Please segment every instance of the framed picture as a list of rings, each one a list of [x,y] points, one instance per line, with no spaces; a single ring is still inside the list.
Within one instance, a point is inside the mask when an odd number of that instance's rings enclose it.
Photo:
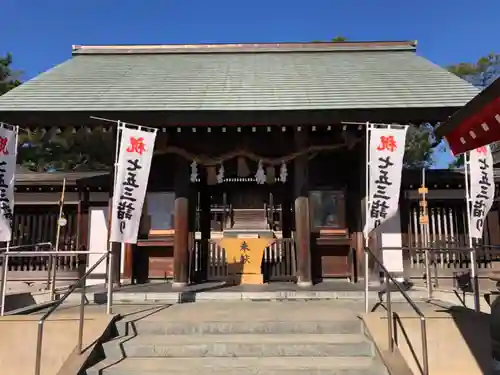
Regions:
[[[143,229],[141,232],[145,233],[148,237],[172,235],[174,232],[174,208],[175,194],[172,192],[149,192],[146,197],[145,206],[142,219]]]
[[[321,190],[317,190],[315,191],[311,191],[309,196],[310,202],[311,230],[317,232],[323,229],[344,229],[346,225],[345,218],[345,195],[343,191]]]

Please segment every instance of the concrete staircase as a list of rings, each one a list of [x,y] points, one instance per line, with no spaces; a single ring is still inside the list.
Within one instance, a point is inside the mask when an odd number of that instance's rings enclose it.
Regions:
[[[309,374],[324,375],[386,375],[386,369],[374,354],[374,347],[363,335],[361,322],[357,318],[360,303],[337,301],[241,302],[200,302],[147,311],[127,317],[117,323],[119,336],[103,345],[105,360],[86,370],[86,375],[158,375],[167,373],[181,375],[195,374],[200,375],[220,374],[225,375],[240,374],[305,375]]]

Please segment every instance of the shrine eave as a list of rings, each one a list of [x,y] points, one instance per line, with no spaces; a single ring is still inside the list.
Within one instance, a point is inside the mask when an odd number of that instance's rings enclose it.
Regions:
[[[303,110],[271,110],[252,111],[238,110],[214,111],[86,111],[0,111],[0,121],[29,128],[76,127],[87,127],[91,129],[102,127],[110,127],[112,123],[100,121],[92,118],[92,116],[141,125],[162,128],[191,127],[209,127],[268,126],[332,126],[350,122],[357,123],[392,123],[409,124],[436,123],[452,115],[459,106],[436,106],[432,107],[394,108],[369,108],[321,110],[317,109]]]
[[[445,122],[436,129],[436,134],[439,138],[445,137],[453,153],[457,155],[484,145],[486,145],[500,140],[500,77],[497,80],[481,92],[455,113]]]

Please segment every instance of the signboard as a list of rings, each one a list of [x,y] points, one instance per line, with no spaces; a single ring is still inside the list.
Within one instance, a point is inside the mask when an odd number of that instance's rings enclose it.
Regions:
[[[388,220],[398,212],[401,181],[407,126],[400,126],[398,127],[372,127],[368,134],[370,134],[368,151],[369,155],[369,163],[367,169],[368,189],[368,208],[366,214],[366,221],[364,231],[367,235],[374,229]]]
[[[11,241],[12,233],[12,227],[14,204],[14,193],[15,177],[17,150],[17,128],[12,127],[8,128],[5,124],[0,124],[0,241],[7,242]]]
[[[470,226],[470,237],[480,239],[483,235],[484,222],[487,215],[493,204],[495,193],[495,188],[493,168],[493,160],[490,145],[483,146],[469,152],[470,198],[469,196],[470,212],[469,224]]]
[[[121,128],[121,136],[115,175],[115,184],[113,198],[110,241],[124,243],[136,243],[138,234],[141,215],[147,188],[155,141],[156,135],[156,129],[133,129],[125,126]]]

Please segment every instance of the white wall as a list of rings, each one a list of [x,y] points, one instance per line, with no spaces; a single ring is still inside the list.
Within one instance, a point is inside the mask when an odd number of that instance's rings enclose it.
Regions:
[[[89,230],[88,228],[89,237],[88,242],[90,251],[97,254],[89,254],[89,258],[87,266],[87,270],[95,264],[102,255],[106,253],[108,246],[108,226],[107,215],[108,207],[89,207]],[[93,272],[88,279],[87,284],[90,285],[100,284],[105,282],[105,278],[107,265],[107,261],[103,261]]]
[[[398,248],[394,249],[383,250],[382,256],[384,265],[389,272],[402,273],[403,271],[403,260],[402,241],[400,213],[399,209],[395,216],[394,216],[383,224],[378,228],[380,235],[380,243],[382,248]]]

